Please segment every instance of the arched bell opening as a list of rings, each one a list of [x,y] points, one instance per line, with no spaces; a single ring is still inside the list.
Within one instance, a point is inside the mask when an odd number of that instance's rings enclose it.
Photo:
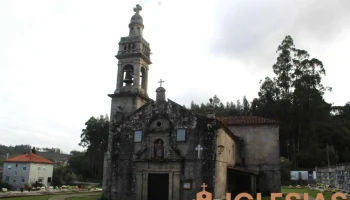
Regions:
[[[140,87],[145,90],[146,88],[146,79],[147,81],[146,73],[146,69],[143,67],[141,67],[140,74]]]
[[[125,67],[124,65],[123,72],[123,86],[132,86],[133,84],[133,79],[134,79],[133,75],[134,69],[132,65],[126,65]]]

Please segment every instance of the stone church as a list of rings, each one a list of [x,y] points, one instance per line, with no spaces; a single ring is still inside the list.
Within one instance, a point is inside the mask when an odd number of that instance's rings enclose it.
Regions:
[[[241,117],[227,117],[219,118],[215,117],[215,111],[212,106],[205,117],[194,113],[166,97],[166,90],[162,86],[163,80],[159,81],[160,85],[156,90],[156,100],[149,99],[147,87],[150,61],[150,45],[143,37],[144,23],[140,14],[141,6],[136,5],[129,27],[129,36],[120,38],[118,55],[116,55],[118,62],[117,83],[115,93],[107,95],[111,98],[111,125],[108,144],[108,151],[105,155],[103,188],[105,198],[111,200],[193,200],[204,182],[207,186],[206,190],[213,194],[213,198],[223,198],[227,192],[232,194],[232,198],[240,192],[247,192],[253,195],[257,192],[280,192],[279,126],[276,121],[253,116]]]

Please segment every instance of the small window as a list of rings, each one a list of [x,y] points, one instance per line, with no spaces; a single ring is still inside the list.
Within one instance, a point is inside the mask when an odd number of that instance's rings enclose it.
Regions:
[[[142,131],[138,130],[134,132],[134,142],[136,143],[138,143],[142,142]]]
[[[177,129],[176,140],[178,142],[185,142],[186,140],[186,129]]]
[[[43,167],[43,171],[46,171],[46,167]]]
[[[39,178],[38,181],[40,183],[42,183],[43,179],[44,178]]]
[[[23,170],[26,170],[26,166],[23,166]]]
[[[13,180],[14,184],[16,181],[17,180]]]
[[[18,167],[18,164],[14,165],[17,167]]]
[[[41,169],[40,165],[38,168],[38,171],[42,170]]]
[[[11,165],[8,165],[8,166],[9,171],[12,167]]]
[[[47,182],[50,183],[51,183],[51,177],[48,177],[48,178]]]
[[[23,179],[22,177],[22,183],[26,182],[25,181],[24,177]]]
[[[9,176],[6,176],[6,177],[5,181],[8,182],[9,182]]]
[[[17,176],[17,171],[16,172],[15,170],[14,175]]]

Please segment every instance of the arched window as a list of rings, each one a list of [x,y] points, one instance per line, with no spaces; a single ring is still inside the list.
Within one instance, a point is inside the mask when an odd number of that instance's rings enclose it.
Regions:
[[[143,67],[141,67],[140,74],[140,86],[142,89],[146,89],[146,79],[147,81],[146,76],[146,69]]]
[[[157,158],[164,158],[164,143],[162,139],[157,139],[156,141],[155,139],[154,146],[154,157]]]
[[[125,67],[124,65],[123,72],[123,86],[133,85],[133,77],[134,69],[132,65],[126,65]]]

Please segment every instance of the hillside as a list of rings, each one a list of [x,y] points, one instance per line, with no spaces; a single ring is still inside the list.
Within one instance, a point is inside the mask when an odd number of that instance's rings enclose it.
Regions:
[[[30,152],[31,148],[29,145],[24,145],[12,146],[8,147],[3,145],[0,145],[0,166],[2,166],[4,161],[5,159],[6,161],[7,153],[9,153],[9,158],[10,158]],[[67,154],[63,154],[59,149],[53,148],[44,148],[39,150],[41,150],[42,151],[37,151],[36,154],[53,161],[57,164],[64,164],[68,161],[69,155]]]

